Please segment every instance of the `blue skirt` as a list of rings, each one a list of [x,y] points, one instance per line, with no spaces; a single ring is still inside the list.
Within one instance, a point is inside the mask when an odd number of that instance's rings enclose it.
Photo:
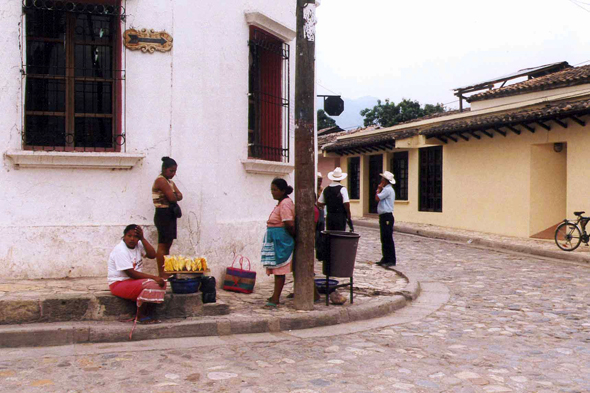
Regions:
[[[291,256],[294,250],[295,244],[293,237],[290,235],[284,227],[268,227],[263,242],[261,253],[261,261],[264,267],[273,269],[281,267],[288,264],[291,260]]]

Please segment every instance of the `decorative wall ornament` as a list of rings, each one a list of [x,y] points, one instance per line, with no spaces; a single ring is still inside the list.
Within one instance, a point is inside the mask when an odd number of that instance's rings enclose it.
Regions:
[[[124,34],[124,44],[127,49],[134,50],[140,50],[145,53],[147,52],[152,53],[155,51],[166,52],[171,50],[173,45],[172,42],[173,41],[172,36],[165,32],[157,32],[153,29],[146,30],[145,28],[140,30],[132,29],[126,30]]]
[[[304,38],[310,41],[315,41],[315,27],[317,23],[316,13],[316,4],[312,3],[307,3],[304,7],[303,11],[303,15],[304,23],[303,32]]]

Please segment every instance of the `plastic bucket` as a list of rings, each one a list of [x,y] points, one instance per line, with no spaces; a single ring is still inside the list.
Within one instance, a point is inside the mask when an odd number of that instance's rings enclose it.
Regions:
[[[336,277],[352,277],[353,275],[356,256],[360,236],[359,233],[339,231],[322,231],[322,235],[328,237],[329,258],[323,264],[323,274],[327,276]]]
[[[326,294],[326,279],[315,279],[315,284],[319,293],[324,294]],[[335,290],[339,282],[336,280],[329,279],[328,284],[328,292],[331,293]]]
[[[200,277],[195,278],[181,279],[171,277],[167,280],[171,283],[172,292],[175,294],[185,294],[196,293],[200,287],[201,281]]]

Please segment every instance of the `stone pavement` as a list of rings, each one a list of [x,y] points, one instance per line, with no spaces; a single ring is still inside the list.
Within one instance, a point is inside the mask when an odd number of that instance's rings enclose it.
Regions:
[[[79,345],[65,347],[0,349],[0,392],[130,392],[229,392],[248,393],[271,392],[316,393],[388,392],[446,392],[469,393],[514,392],[590,392],[590,269],[587,265],[480,247],[467,244],[397,233],[398,268],[421,281],[423,292],[415,302],[387,317],[330,327],[278,333],[145,341],[127,343]],[[373,260],[378,254],[379,234],[375,229],[356,226],[362,237],[359,253]],[[433,308],[424,306],[426,299],[439,300]],[[360,326],[357,331],[345,330],[352,325]]]
[[[582,243],[576,250],[569,252],[563,251],[559,249],[553,240],[543,239],[522,238],[460,229],[436,226],[435,225],[403,222],[395,222],[395,232],[402,233],[413,234],[438,239],[450,240],[474,246],[480,246],[492,248],[525,253],[540,256],[570,261],[590,263],[590,247]],[[377,228],[379,227],[378,219],[371,217],[365,217],[355,221],[355,225],[362,225]]]

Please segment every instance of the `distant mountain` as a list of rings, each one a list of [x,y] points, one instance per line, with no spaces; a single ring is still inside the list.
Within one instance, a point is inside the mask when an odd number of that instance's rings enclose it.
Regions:
[[[342,114],[338,116],[330,116],[336,121],[337,125],[344,129],[349,129],[363,126],[363,117],[358,113],[365,108],[371,108],[377,104],[377,98],[368,96],[355,99],[350,99],[343,97],[344,103],[344,110]],[[318,109],[323,109],[323,99],[318,97]]]

